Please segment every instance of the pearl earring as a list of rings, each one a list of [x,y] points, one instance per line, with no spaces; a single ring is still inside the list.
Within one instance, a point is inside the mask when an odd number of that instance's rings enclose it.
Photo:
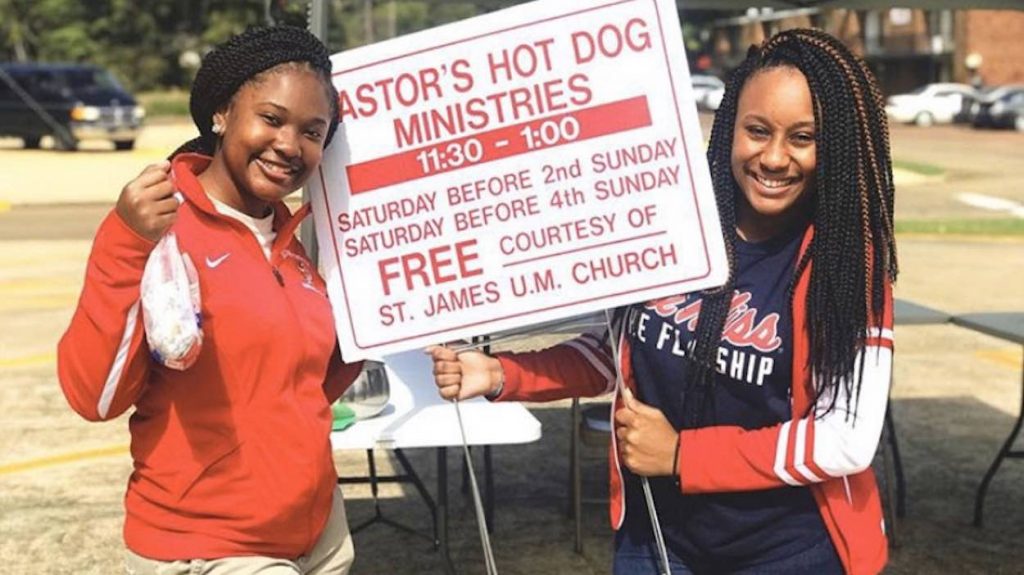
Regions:
[[[214,134],[221,135],[224,131],[224,127],[220,124],[214,124],[211,129]]]

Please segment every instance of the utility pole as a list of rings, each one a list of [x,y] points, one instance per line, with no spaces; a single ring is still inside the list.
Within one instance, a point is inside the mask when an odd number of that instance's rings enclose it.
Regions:
[[[389,0],[388,23],[388,38],[394,38],[397,34],[397,8],[395,0]]]
[[[327,46],[328,28],[328,7],[324,0],[311,0],[308,6],[307,23],[309,31]],[[300,240],[307,251],[309,257],[312,262],[318,262],[318,245],[315,233],[315,226],[312,218],[307,218],[300,226]],[[310,195],[308,187],[302,187],[302,200],[305,204],[310,201]]]
[[[309,31],[322,41],[327,46],[328,28],[328,22],[329,16],[327,3],[323,0],[311,0],[308,7],[308,27]]]
[[[364,44],[370,44],[374,42],[373,2],[373,0],[364,0]]]

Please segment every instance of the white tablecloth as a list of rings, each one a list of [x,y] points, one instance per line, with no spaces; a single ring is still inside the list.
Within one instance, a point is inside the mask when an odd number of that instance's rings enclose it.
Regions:
[[[331,433],[331,441],[334,449],[411,448],[458,446],[463,445],[454,404],[440,399],[433,381],[431,360],[424,352],[416,350],[384,357],[390,388],[390,402],[383,412],[375,417],[357,422],[345,430]],[[541,436],[541,423],[519,403],[493,403],[481,398],[459,403],[468,445],[493,445],[526,443],[538,440]]]

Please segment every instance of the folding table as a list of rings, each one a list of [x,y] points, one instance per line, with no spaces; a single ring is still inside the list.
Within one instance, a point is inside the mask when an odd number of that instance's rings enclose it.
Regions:
[[[380,415],[356,423],[345,430],[331,433],[333,449],[371,449],[380,448],[393,450],[433,514],[435,547],[441,550],[446,571],[454,574],[448,547],[447,447],[461,447],[463,443],[454,406],[440,398],[433,380],[431,359],[422,351],[413,351],[384,357],[390,390],[389,404]],[[539,440],[541,436],[541,424],[524,406],[513,402],[492,403],[480,398],[459,403],[468,445],[484,446],[527,443]],[[437,453],[437,500],[435,504],[415,474],[401,450],[408,448],[435,448]]]
[[[1024,312],[992,312],[990,313],[972,313],[959,315],[952,318],[953,323],[969,329],[1018,344],[1024,345]],[[1005,458],[1024,458],[1024,449],[1013,450],[1013,445],[1020,432],[1024,418],[1024,367],[1022,367],[1022,393],[1021,406],[1012,430],[990,466],[976,493],[974,523],[977,528],[983,525],[983,508],[985,495],[989,484]]]

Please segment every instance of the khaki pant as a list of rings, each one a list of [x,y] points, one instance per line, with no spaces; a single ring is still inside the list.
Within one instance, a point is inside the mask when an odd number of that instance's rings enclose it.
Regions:
[[[343,497],[340,488],[336,488],[327,525],[310,553],[293,560],[279,558],[255,556],[231,557],[207,560],[198,559],[163,562],[142,557],[126,549],[125,572],[129,575],[247,575],[251,574],[268,575],[344,575],[348,573],[354,560],[354,551],[345,513]]]

